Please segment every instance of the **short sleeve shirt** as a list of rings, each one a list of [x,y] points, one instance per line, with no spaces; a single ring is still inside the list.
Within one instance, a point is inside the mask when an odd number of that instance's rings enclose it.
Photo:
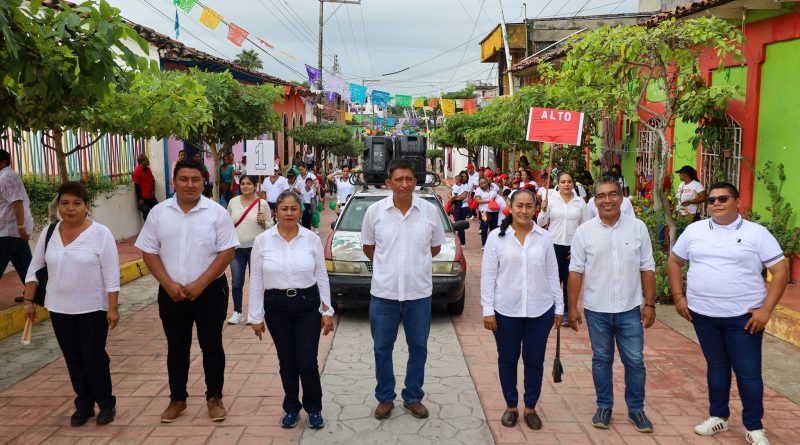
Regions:
[[[139,165],[133,170],[132,177],[133,183],[139,186],[142,198],[154,198],[154,177],[150,168]]]
[[[692,215],[697,213],[699,205],[697,204],[692,204],[685,206],[681,204],[683,201],[696,199],[700,193],[704,191],[703,186],[697,181],[692,181],[688,184],[680,183],[676,195],[677,200],[676,209],[681,215]]]
[[[34,228],[34,224],[30,209],[30,203],[22,181],[18,175],[9,166],[0,170],[0,236],[5,237],[19,237],[19,232],[17,227],[17,223],[11,204],[17,201],[22,201],[23,205],[24,219],[24,225],[28,234],[32,233]]]
[[[740,216],[730,225],[717,225],[711,218],[690,224],[678,239],[672,250],[672,255],[685,262],[689,262],[686,295],[689,307],[693,311],[703,315],[714,317],[732,317],[744,315],[751,309],[761,307],[766,297],[766,289],[761,273],[763,267],[769,267],[783,260],[784,254],[776,239],[766,228],[756,223],[746,220]]]

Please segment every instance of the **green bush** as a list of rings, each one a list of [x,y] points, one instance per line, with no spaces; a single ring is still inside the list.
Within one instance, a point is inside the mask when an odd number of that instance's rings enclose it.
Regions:
[[[786,178],[783,164],[774,165],[773,161],[767,161],[761,171],[756,172],[756,177],[765,184],[769,195],[769,203],[766,207],[768,218],[762,216],[755,212],[751,212],[751,220],[763,224],[777,240],[782,249],[787,256],[800,250],[800,227],[791,227],[789,222],[794,212],[791,203],[784,198],[781,192]],[[777,172],[777,183],[774,179],[773,171]]]

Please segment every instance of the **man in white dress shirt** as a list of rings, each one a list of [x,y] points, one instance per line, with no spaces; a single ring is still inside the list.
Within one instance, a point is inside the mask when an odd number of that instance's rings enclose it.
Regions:
[[[607,430],[611,419],[613,400],[612,368],[614,359],[614,346],[616,342],[625,371],[625,399],[628,409],[628,419],[637,431],[649,433],[653,431],[653,425],[644,413],[646,371],[643,356],[643,328],[649,328],[655,321],[655,265],[652,253],[652,244],[646,225],[636,218],[622,214],[620,209],[623,196],[621,184],[614,177],[604,176],[595,183],[595,194],[599,215],[577,228],[572,240],[568,287],[569,324],[576,331],[583,320],[577,308],[579,295],[583,293],[583,305],[592,348],[592,372],[596,393],[597,410],[592,419],[592,426]]]
[[[235,249],[239,244],[233,223],[225,209],[210,199],[201,196],[203,189],[203,169],[199,164],[187,161],[179,161],[174,172],[175,196],[154,206],[135,244],[143,253],[143,260],[159,283],[158,296],[159,313],[168,344],[167,361],[171,402],[161,416],[161,423],[172,423],[186,408],[187,388],[193,325],[197,325],[197,336],[202,350],[206,387],[207,406],[211,420],[220,422],[227,417],[221,398],[224,381],[225,358],[222,341],[222,330],[227,313],[228,285],[224,273],[233,258]]]
[[[0,150],[0,279],[9,262],[13,264],[20,279],[24,283],[32,256],[29,241],[34,225],[28,197],[21,179],[10,167],[11,160],[10,153],[5,150]],[[21,295],[14,301],[22,301]]]
[[[431,320],[432,258],[440,252],[445,236],[442,222],[436,206],[412,194],[416,185],[414,167],[409,161],[400,159],[390,163],[386,187],[392,190],[392,195],[372,205],[367,209],[362,225],[361,237],[365,254],[373,263],[373,274],[371,283],[370,324],[374,345],[377,384],[375,394],[379,403],[373,414],[377,419],[389,418],[396,398],[392,354],[401,319],[404,327],[409,354],[406,370],[405,387],[402,391],[403,406],[416,418],[427,418],[428,411],[421,401],[424,395],[422,390]]]

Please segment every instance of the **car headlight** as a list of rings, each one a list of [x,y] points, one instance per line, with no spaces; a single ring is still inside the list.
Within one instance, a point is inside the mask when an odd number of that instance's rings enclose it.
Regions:
[[[337,261],[331,260],[326,260],[326,269],[328,273],[355,274],[362,274],[362,262]]]
[[[432,273],[435,275],[456,275],[461,273],[461,266],[460,262],[432,262]]]

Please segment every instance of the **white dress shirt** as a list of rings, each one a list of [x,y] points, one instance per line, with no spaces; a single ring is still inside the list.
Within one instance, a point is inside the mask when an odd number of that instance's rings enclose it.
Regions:
[[[355,191],[355,187],[349,180],[342,180],[341,177],[336,177],[337,200],[342,206],[346,201],[348,196],[352,195]]]
[[[515,235],[514,229],[509,226],[504,237],[499,236],[500,228],[493,230],[488,236],[481,265],[480,292],[484,316],[494,315],[496,312],[509,317],[538,317],[555,305],[555,314],[563,314],[564,307],[563,298],[558,275],[558,268],[551,235],[539,226],[533,225],[533,230],[525,237],[525,241],[522,245]]]
[[[403,301],[425,298],[432,296],[432,265],[431,248],[442,245],[446,239],[439,211],[436,206],[416,196],[412,196],[412,205],[404,216],[394,204],[392,195],[368,207],[362,223],[361,238],[362,244],[375,246],[373,261],[373,274],[371,282],[371,294],[380,298]]]
[[[9,167],[5,167],[0,172],[0,237],[20,237],[17,226],[17,222],[11,204],[16,201],[22,201],[23,206],[24,224],[28,234],[32,234],[34,227],[34,222],[30,210],[30,203],[22,181],[18,175]]]
[[[480,188],[475,189],[475,198],[485,200],[494,200],[497,196],[497,192],[490,188],[487,192]],[[478,211],[490,211],[488,207],[488,203],[484,203],[478,204]]]
[[[453,185],[452,189],[451,196],[456,196],[460,195],[466,191],[466,195],[460,203],[462,208],[468,208],[468,202],[470,198],[470,188],[469,184],[462,184],[458,185]],[[458,205],[458,202],[454,202],[454,205]]]
[[[159,255],[167,273],[172,280],[184,286],[190,284],[202,275],[210,266],[219,252],[240,246],[236,232],[230,217],[224,208],[215,202],[202,196],[196,206],[185,214],[178,205],[176,196],[157,204],[151,211],[134,245],[146,253]]]
[[[711,218],[690,224],[680,236],[672,250],[673,255],[685,262],[689,262],[686,296],[689,307],[693,312],[712,317],[737,317],[745,314],[751,309],[762,307],[767,294],[766,288],[761,274],[763,267],[770,267],[784,259],[784,253],[774,236],[764,227],[739,216],[734,222],[728,225],[719,225],[714,223]]]
[[[567,204],[559,191],[553,191],[548,194],[548,204],[547,209],[540,212],[537,219],[537,223],[541,226],[546,226],[549,222],[548,232],[552,235],[554,244],[565,246],[570,246],[572,239],[577,228],[592,218],[592,217],[585,202],[573,193],[572,199]]]
[[[60,221],[55,229],[45,252],[45,231],[38,239],[25,281],[26,283],[37,282],[36,272],[47,264],[48,278],[46,289],[45,307],[52,312],[64,314],[80,314],[98,311],[108,311],[108,293],[120,290],[119,258],[116,244],[112,233],[105,225],[94,222],[66,247],[60,235]]]
[[[261,191],[265,193],[266,200],[270,203],[276,203],[278,196],[284,191],[289,189],[290,187],[286,178],[280,175],[277,180],[273,184],[271,177],[265,179],[261,186]]]
[[[250,263],[251,264],[249,289],[250,295],[248,306],[248,323],[258,324],[264,321],[264,291],[270,289],[304,289],[317,284],[321,301],[332,311],[329,281],[326,269],[323,247],[319,237],[305,227],[299,227],[298,235],[289,242],[279,235],[277,224],[256,238],[251,252]],[[322,304],[319,311],[322,312]]]
[[[622,197],[621,210],[622,215],[635,216],[635,212],[631,200],[627,197]],[[595,198],[592,196],[587,204],[592,218],[597,217],[598,215],[598,211],[595,202]]]
[[[641,305],[643,300],[641,277],[641,271],[655,271],[651,240],[646,226],[641,220],[622,214],[614,226],[607,226],[599,217],[594,218],[577,228],[571,244],[571,259],[569,271],[584,274],[583,287],[584,308],[593,311],[607,313],[621,313]]]

